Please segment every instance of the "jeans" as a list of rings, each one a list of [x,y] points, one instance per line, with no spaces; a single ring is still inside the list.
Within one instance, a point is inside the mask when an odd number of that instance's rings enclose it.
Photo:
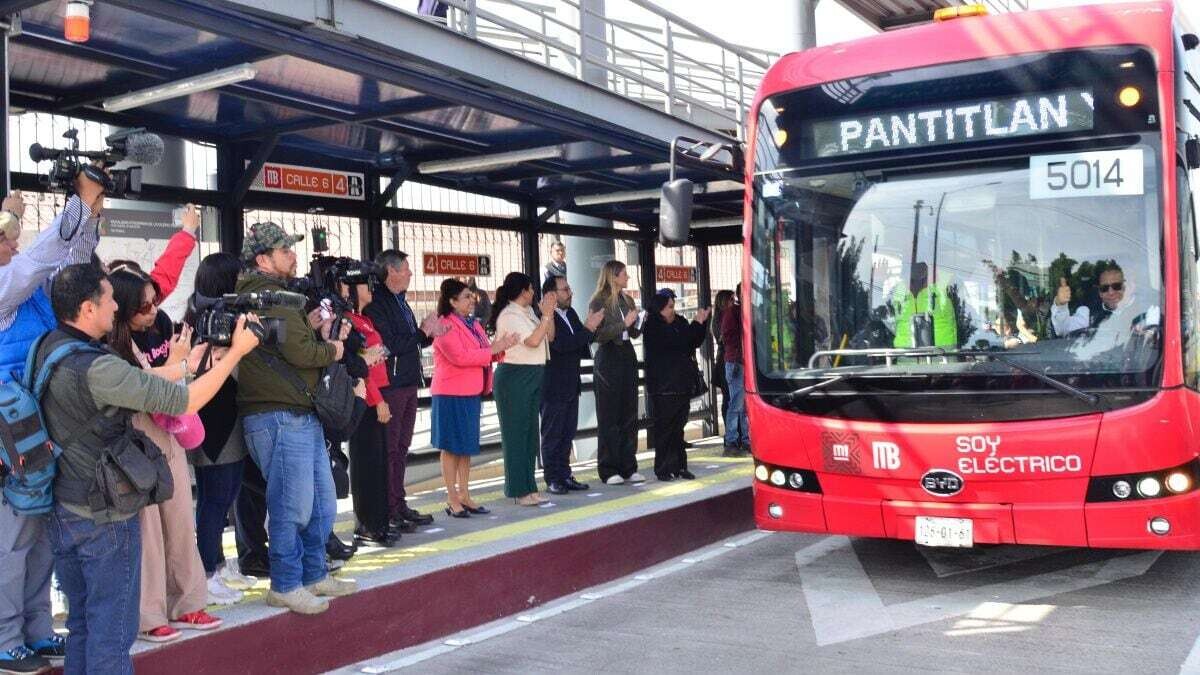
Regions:
[[[241,487],[244,459],[231,463],[212,466],[196,466],[195,473],[197,490],[196,523],[197,544],[206,575],[210,576],[222,566],[225,558],[222,546],[222,537],[226,524],[228,511],[236,499]]]
[[[243,426],[248,449],[267,481],[267,508],[271,588],[279,594],[321,581],[326,575],[326,541],[331,531],[336,513],[336,495],[322,427],[315,414],[275,411],[249,415],[244,418]]]
[[[65,674],[133,674],[133,664],[129,653],[137,634],[139,619],[141,560],[140,515],[125,520],[100,524],[72,513],[57,504],[48,521],[52,551],[56,555],[55,572],[68,601],[69,613],[66,623],[70,633],[66,643]]]
[[[725,362],[726,377],[729,394],[729,405],[725,417],[724,445],[729,446],[741,446],[749,443],[748,420],[745,408],[744,371],[744,364]]]

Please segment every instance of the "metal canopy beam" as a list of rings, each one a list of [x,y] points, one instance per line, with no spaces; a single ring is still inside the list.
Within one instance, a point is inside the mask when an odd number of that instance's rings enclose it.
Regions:
[[[417,96],[394,102],[375,110],[349,116],[340,120],[335,120],[325,117],[307,118],[268,127],[236,136],[232,140],[236,142],[260,138],[268,134],[282,135],[293,134],[340,124],[361,124],[378,121],[395,116],[444,108],[452,105],[439,98],[431,96]]]
[[[715,142],[730,142],[730,138],[672,117],[514,55],[449,32],[417,17],[369,0],[330,0],[320,16],[315,3],[298,3],[287,0],[228,0],[203,5],[182,0],[107,0],[109,4],[236,39],[251,45],[299,56],[427,93],[433,92],[453,102],[516,118],[563,134],[587,138],[632,151],[664,156],[666,142],[679,135]],[[337,30],[332,32],[323,16],[337,16]],[[331,34],[344,37],[346,44],[333,43],[324,38]],[[403,50],[396,48],[395,35],[404,35]],[[323,26],[310,32],[286,26]],[[275,15],[279,20],[261,19],[263,13]],[[485,81],[490,87],[468,84]],[[553,91],[553,101],[544,98]]]

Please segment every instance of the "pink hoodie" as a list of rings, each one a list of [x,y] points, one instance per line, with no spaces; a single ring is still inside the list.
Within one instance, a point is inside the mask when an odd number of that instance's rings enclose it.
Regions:
[[[439,319],[441,324],[450,327],[447,332],[433,341],[434,367],[431,388],[432,395],[467,396],[490,394],[492,388],[491,365],[493,361],[502,361],[503,353],[492,355],[490,343],[480,321],[474,321],[473,332],[459,316],[453,314]]]

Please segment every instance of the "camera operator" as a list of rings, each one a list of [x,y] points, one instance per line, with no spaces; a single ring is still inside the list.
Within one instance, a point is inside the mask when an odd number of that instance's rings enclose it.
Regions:
[[[284,341],[275,346],[262,345],[241,362],[237,401],[249,452],[266,477],[271,588],[266,603],[310,615],[328,609],[328,602],[319,596],[343,596],[358,590],[356,584],[327,576],[325,544],[337,512],[334,488],[322,427],[311,399],[279,371],[287,367],[311,389],[316,389],[321,369],[342,358],[344,347],[340,340],[321,342],[308,327],[303,310],[276,306],[261,313],[284,321],[286,328]],[[251,269],[237,283],[237,293],[286,290],[288,281],[296,276],[296,255],[291,246],[302,237],[290,236],[275,222],[253,224],[243,241],[242,256]]]
[[[0,209],[0,382],[22,375],[27,354],[35,339],[57,326],[49,297],[51,281],[65,265],[89,261],[98,242],[98,229],[95,219],[103,204],[104,188],[80,173],[75,180],[75,191],[49,229],[44,230],[24,252],[17,251],[25,205],[19,191],[4,199]],[[48,667],[47,658],[61,658],[65,653],[64,641],[52,631],[50,585],[53,560],[43,518],[19,516],[8,505],[0,505],[0,669]]]
[[[141,552],[139,514],[143,506],[167,499],[174,490],[187,490],[187,484],[174,486],[164,460],[156,445],[131,426],[136,411],[175,414],[194,413],[212,398],[242,356],[250,352],[259,340],[240,319],[228,356],[205,375],[186,386],[165,380],[129,363],[99,343],[113,327],[117,305],[108,277],[90,263],[66,266],[52,289],[52,307],[60,324],[38,345],[34,367],[40,367],[55,350],[75,342],[81,351],[66,358],[51,374],[41,404],[47,432],[62,448],[54,485],[54,509],[48,520],[57,573],[69,603],[66,673],[133,672],[129,651],[137,632],[140,587],[139,563]],[[148,466],[157,477],[152,487],[130,480],[131,469],[138,476]]]

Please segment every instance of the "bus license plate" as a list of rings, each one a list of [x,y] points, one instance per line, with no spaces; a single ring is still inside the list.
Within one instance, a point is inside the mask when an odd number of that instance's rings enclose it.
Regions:
[[[915,521],[915,543],[926,546],[939,547],[973,547],[972,519],[968,519],[916,516]]]

